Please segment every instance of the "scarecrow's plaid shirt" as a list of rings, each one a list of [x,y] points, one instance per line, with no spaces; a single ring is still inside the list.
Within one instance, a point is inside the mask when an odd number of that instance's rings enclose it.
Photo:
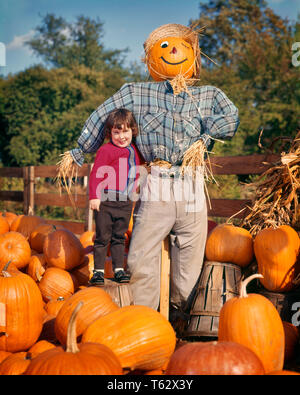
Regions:
[[[221,90],[212,86],[189,87],[189,93],[183,92],[175,96],[168,80],[160,83],[127,83],[116,93],[96,109],[90,116],[85,124],[81,135],[78,140],[78,147],[70,151],[75,162],[81,166],[84,161],[83,154],[96,152],[104,141],[104,123],[109,113],[116,108],[125,108],[133,112],[139,128],[139,134],[136,139],[136,144],[146,162],[161,159],[169,162],[173,165],[180,165],[185,151],[197,140],[202,139],[208,148],[212,140],[209,138],[224,140],[232,137],[235,133],[239,124],[238,110]]]

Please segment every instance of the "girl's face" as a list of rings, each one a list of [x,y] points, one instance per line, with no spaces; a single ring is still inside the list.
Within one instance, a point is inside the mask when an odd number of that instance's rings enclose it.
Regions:
[[[131,144],[132,138],[132,129],[126,125],[124,124],[117,124],[119,125],[114,125],[111,130],[111,137],[113,144],[121,148],[123,148],[127,147]]]

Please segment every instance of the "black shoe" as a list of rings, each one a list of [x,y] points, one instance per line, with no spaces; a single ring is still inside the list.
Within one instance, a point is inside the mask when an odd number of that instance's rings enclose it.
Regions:
[[[130,275],[123,270],[117,270],[114,275],[114,281],[118,282],[119,283],[128,283],[130,280]]]
[[[94,271],[92,278],[89,280],[89,284],[94,285],[104,285],[104,273],[101,271]]]

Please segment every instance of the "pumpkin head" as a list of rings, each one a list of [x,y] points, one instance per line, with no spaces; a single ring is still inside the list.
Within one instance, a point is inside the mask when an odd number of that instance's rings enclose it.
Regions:
[[[167,24],[155,29],[149,36],[144,44],[145,54],[144,60],[147,65],[150,74],[155,81],[162,81],[168,79],[172,79],[180,75],[187,80],[198,77],[200,72],[200,51],[198,39],[198,35],[191,29],[182,25],[176,24]]]
[[[191,44],[179,37],[167,37],[158,41],[150,50],[147,61],[149,72],[153,79],[157,81],[161,81],[169,78],[173,78],[180,74],[189,79],[194,73],[195,56]]]
[[[247,294],[246,289],[247,284],[253,279],[262,276],[259,274],[254,274],[241,283],[240,295],[229,300],[224,304],[220,312],[218,335],[219,341],[230,341],[239,343],[247,347],[257,355],[263,364],[266,373],[277,370],[283,369],[284,358],[285,336],[282,321],[278,312],[272,303],[265,297],[259,294]]]

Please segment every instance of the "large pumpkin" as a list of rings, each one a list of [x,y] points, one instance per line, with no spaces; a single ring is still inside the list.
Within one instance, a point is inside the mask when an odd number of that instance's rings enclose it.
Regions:
[[[26,350],[36,342],[42,330],[44,313],[42,297],[39,289],[37,285],[31,277],[21,272],[11,265],[7,268],[4,268],[0,273],[0,330],[1,334],[0,339],[0,350],[15,352]]]
[[[213,341],[209,342],[196,342],[188,343],[177,349],[173,354],[168,365],[166,372],[167,375],[264,375],[264,368],[262,363],[255,353],[248,348],[240,344],[233,342],[222,342]]]
[[[244,345],[254,352],[262,362],[266,373],[276,370],[280,370],[283,368],[285,347],[285,336],[282,321],[278,312],[272,303],[265,297],[259,294],[247,294],[246,289],[247,284],[253,279],[262,276],[258,274],[254,274],[241,283],[240,295],[229,300],[221,308],[219,320],[218,339],[221,341],[232,341]]]
[[[195,57],[193,49],[190,43],[179,37],[164,37],[155,43],[149,52],[147,59],[147,65],[150,74],[155,81],[162,81],[169,78],[173,78],[180,74],[188,79],[192,77],[195,71]]]
[[[231,224],[222,224],[215,227],[209,234],[206,244],[205,254],[208,261],[213,261],[237,264],[241,267],[245,267],[250,264],[254,256],[253,249],[253,240],[249,231],[241,227],[235,226]]]
[[[66,350],[59,346],[39,354],[32,360],[24,375],[122,375],[122,367],[116,355],[106,346],[99,344],[77,344],[76,339],[76,322],[78,313],[82,305],[81,301],[76,307],[71,315],[68,327],[67,345]]]
[[[52,266],[67,270],[70,270],[75,267],[83,263],[84,255],[84,249],[81,243],[74,233],[66,229],[60,229],[55,231],[48,234],[45,239],[43,246],[43,252],[47,263],[49,267]]]
[[[258,272],[264,276],[260,280],[263,286],[268,290],[274,292],[284,292],[289,291],[295,287],[293,282],[300,272],[300,261],[296,262],[300,251],[300,239],[296,231],[291,227],[287,225],[283,225],[276,228],[266,228],[260,231],[255,238],[254,243],[254,251],[258,266]]]
[[[3,268],[6,263],[10,262],[18,268],[23,268],[27,266],[31,257],[31,251],[30,246],[28,242],[24,236],[18,232],[11,231],[0,235],[0,268]]]
[[[97,319],[89,325],[82,335],[82,343],[95,342],[103,344],[111,348],[120,360],[123,368],[132,370],[136,369],[147,370],[161,369],[168,361],[174,351],[176,342],[176,335],[170,323],[158,312],[150,307],[137,305],[131,305],[120,308],[115,311]]]
[[[55,322],[55,330],[56,336],[62,345],[66,344],[68,324],[71,316],[77,304],[82,300],[84,303],[78,315],[76,331],[79,337],[91,323],[98,318],[120,308],[112,300],[109,294],[100,288],[96,287],[88,287],[77,292],[66,300],[57,315]]]
[[[32,249],[33,249],[39,253],[43,253],[43,246],[46,236],[50,233],[58,229],[65,229],[61,226],[54,226],[50,224],[47,224],[43,223],[39,225],[31,232],[29,239],[29,242]]]

